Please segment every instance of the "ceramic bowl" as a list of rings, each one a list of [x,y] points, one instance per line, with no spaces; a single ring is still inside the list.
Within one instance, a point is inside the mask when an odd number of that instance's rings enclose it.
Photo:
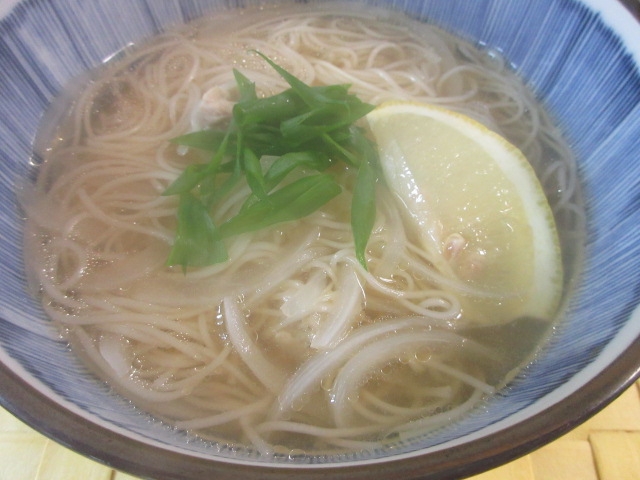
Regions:
[[[28,424],[62,444],[116,468],[150,478],[321,478],[457,478],[487,469],[522,455],[561,435],[601,409],[634,381],[640,370],[640,90],[640,30],[638,2],[547,0],[525,2],[518,0],[429,0],[375,1],[376,6],[388,4],[459,35],[501,51],[546,106],[569,141],[577,160],[587,215],[586,240],[580,267],[564,317],[537,358],[489,403],[436,436],[363,456],[356,454],[340,460],[309,458],[271,463],[199,441],[142,413],[88,372],[28,294],[23,270],[21,221],[14,185],[28,173],[34,137],[44,110],[66,83],[128,44],[147,38],[164,29],[224,8],[239,8],[255,2],[238,0],[27,0],[0,2],[0,261],[0,398],[2,405]]]

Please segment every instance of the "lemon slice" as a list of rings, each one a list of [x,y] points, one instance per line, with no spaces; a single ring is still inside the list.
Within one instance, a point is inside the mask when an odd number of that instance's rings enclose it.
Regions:
[[[556,226],[549,204],[534,171],[522,153],[505,139],[469,117],[436,106],[411,102],[390,102],[381,105],[367,115],[369,126],[378,146],[382,168],[388,185],[404,204],[433,265],[448,279],[448,288],[456,291],[461,301],[462,311],[459,321],[468,325],[498,325],[523,316],[550,319],[556,314],[562,291],[562,263]]]

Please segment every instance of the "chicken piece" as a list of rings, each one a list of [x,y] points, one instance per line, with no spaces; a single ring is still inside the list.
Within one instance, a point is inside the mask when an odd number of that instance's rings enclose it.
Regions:
[[[197,131],[202,130],[231,116],[232,110],[234,103],[231,99],[231,92],[229,88],[219,86],[215,86],[206,91],[202,97],[198,105],[194,110],[191,117],[191,124],[193,131]]]

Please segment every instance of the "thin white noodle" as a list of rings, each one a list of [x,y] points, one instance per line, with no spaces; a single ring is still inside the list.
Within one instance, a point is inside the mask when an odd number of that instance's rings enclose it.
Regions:
[[[338,427],[345,428],[349,423],[352,398],[367,379],[376,372],[384,365],[397,359],[403,354],[438,343],[455,344],[456,339],[451,333],[449,337],[437,335],[436,332],[412,332],[408,333],[401,333],[375,341],[362,348],[347,361],[340,369],[334,382],[332,397],[332,409],[335,422]],[[463,378],[468,381],[468,376],[461,374],[457,378]],[[449,369],[446,373],[450,373],[455,369]],[[456,340],[462,342],[462,337]]]
[[[282,21],[277,9],[246,13],[234,25],[221,13],[215,21],[163,34],[106,65],[78,95],[39,171],[36,182],[19,193],[27,218],[25,229],[25,255],[30,288],[41,296],[44,309],[114,387],[152,411],[205,435],[216,435],[215,425],[222,423],[238,426],[234,441],[250,443],[265,456],[272,455],[271,434],[292,432],[324,438],[319,448],[372,448],[387,434],[402,431],[411,436],[464,414],[490,389],[471,359],[490,358],[484,349],[454,331],[461,314],[460,294],[489,298],[496,296],[442,276],[403,219],[402,206],[380,187],[378,213],[367,251],[368,270],[364,270],[355,257],[347,210],[352,194],[348,188],[324,210],[283,228],[241,235],[228,245],[229,262],[187,271],[163,265],[175,234],[177,198],[160,195],[187,165],[208,161],[208,154],[170,144],[171,138],[207,125],[209,91],[237,100],[232,67],[255,82],[259,96],[280,92],[289,86],[250,50],[259,49],[304,81],[320,84],[347,82],[362,100],[375,103],[402,98],[441,104],[480,120],[522,148],[540,177],[563,234],[563,247],[579,239],[584,227],[578,179],[571,152],[548,117],[499,54],[478,50],[432,27],[372,9],[346,9],[338,16],[318,6],[319,14],[295,10]],[[372,353],[375,345],[392,345],[392,338],[408,339],[412,334],[417,342],[447,345],[427,362],[402,366],[436,382],[424,387],[402,387],[411,400],[407,405],[385,400],[393,378],[361,391],[363,400],[338,406],[340,423],[348,424],[352,417],[368,418],[375,425],[335,430],[317,411],[330,410],[330,394],[324,387],[337,380],[341,398],[379,362]],[[239,211],[250,188],[242,184],[214,210],[217,223]],[[452,409],[419,419],[431,405],[450,397]],[[356,368],[353,359],[371,352],[369,364]],[[443,352],[468,353],[470,366]],[[345,186],[352,181],[352,171],[337,173]],[[390,419],[404,422],[409,415],[413,421],[394,429]],[[339,298],[350,298],[350,308],[335,306]],[[294,297],[303,288],[312,298]]]
[[[206,428],[219,425],[230,422],[239,418],[242,418],[260,411],[264,409],[269,404],[270,398],[264,398],[256,402],[237,409],[214,415],[208,417],[185,421],[180,421],[176,423],[177,428],[190,429],[196,429]]]

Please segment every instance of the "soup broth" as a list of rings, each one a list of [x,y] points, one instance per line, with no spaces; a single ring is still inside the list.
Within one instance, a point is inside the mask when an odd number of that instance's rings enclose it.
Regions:
[[[477,48],[428,24],[373,9],[291,6],[220,14],[168,32],[120,53],[91,75],[91,80],[69,103],[40,165],[36,182],[22,198],[26,213],[25,254],[28,273],[44,309],[86,361],[121,394],[168,423],[219,443],[244,445],[264,455],[372,449],[386,443],[421,435],[456,421],[503,386],[532,357],[554,325],[553,319],[519,318],[503,325],[473,326],[460,321],[460,296],[443,282],[392,192],[380,185],[377,194],[377,216],[367,250],[368,270],[356,260],[350,223],[353,171],[346,167],[333,172],[346,188],[325,206],[305,218],[235,237],[227,242],[229,261],[188,270],[165,264],[175,238],[177,197],[161,195],[187,166],[207,161],[206,152],[170,143],[172,138],[227,122],[238,95],[232,69],[236,68],[254,83],[260,96],[274,95],[289,86],[255,51],[260,51],[309,85],[351,84],[350,92],[375,105],[387,100],[411,100],[439,104],[475,118],[508,139],[524,152],[543,184],[556,219],[563,247],[581,237],[582,219],[575,167],[568,147],[530,91],[497,51]],[[238,211],[249,188],[241,182],[212,214],[216,223]],[[573,260],[564,249],[566,283],[573,277]]]

